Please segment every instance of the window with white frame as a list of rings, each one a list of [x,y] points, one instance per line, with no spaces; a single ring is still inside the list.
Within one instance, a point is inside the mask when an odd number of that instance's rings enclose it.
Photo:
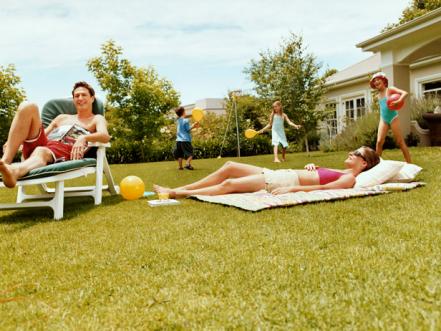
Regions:
[[[435,96],[440,97],[441,99],[441,80],[436,80],[438,81],[434,81],[423,83],[422,85],[422,89],[424,97]]]
[[[345,99],[343,103],[345,108],[345,112],[346,120],[349,121],[354,121],[360,118],[366,114],[366,102],[364,97],[357,97],[349,99]]]

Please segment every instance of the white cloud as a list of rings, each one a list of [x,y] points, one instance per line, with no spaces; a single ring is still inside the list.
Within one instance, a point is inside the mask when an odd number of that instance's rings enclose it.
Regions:
[[[174,0],[152,1],[132,0],[120,1],[110,0],[106,2],[85,0],[68,1],[37,0],[9,1],[1,0],[0,23],[0,65],[15,63],[21,72],[30,72],[35,69],[56,68],[61,72],[67,67],[81,67],[83,72],[88,59],[99,54],[101,44],[111,38],[124,48],[124,56],[139,66],[153,65],[169,69],[190,64],[220,70],[224,67],[235,70],[234,77],[237,81],[243,67],[261,51],[279,46],[281,39],[291,32],[302,35],[309,48],[322,63],[339,69],[367,56],[355,48],[355,44],[376,34],[388,23],[395,22],[408,1],[400,0],[355,2],[351,0],[331,1],[298,1],[275,0],[269,1],[233,0],[216,1],[210,0]],[[183,97],[194,82],[190,79],[183,91]],[[170,80],[180,75],[170,72]],[[209,77],[206,84],[215,81],[215,77]],[[25,81],[34,79],[22,77]]]

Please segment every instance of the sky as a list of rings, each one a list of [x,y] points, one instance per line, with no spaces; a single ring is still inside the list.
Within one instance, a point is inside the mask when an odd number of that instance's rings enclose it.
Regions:
[[[182,104],[188,104],[204,98],[224,98],[230,90],[250,90],[254,87],[243,70],[250,65],[250,60],[258,60],[260,52],[277,49],[285,38],[292,33],[302,36],[308,52],[314,54],[323,67],[341,70],[370,56],[356,48],[355,44],[375,36],[388,24],[397,21],[410,0],[371,0],[367,1],[339,0],[330,1],[324,0],[224,0],[220,1],[208,0],[110,0],[106,1],[88,0],[63,1],[47,0],[0,0],[0,66],[15,65],[17,74],[22,80],[20,86],[25,90],[28,100],[35,102],[41,107],[45,102],[52,98],[69,96],[74,82],[84,80],[96,87],[98,97],[105,97],[93,75],[87,69],[87,61],[93,57],[99,56],[101,44],[111,39],[123,48],[123,57],[138,67],[154,66],[160,77],[168,79],[180,94]]]

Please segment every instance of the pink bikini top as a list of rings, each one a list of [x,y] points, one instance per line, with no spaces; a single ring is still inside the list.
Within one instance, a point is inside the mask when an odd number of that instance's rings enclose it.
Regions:
[[[317,170],[319,177],[319,181],[320,185],[329,184],[327,183],[333,182],[337,180],[343,175],[346,173],[342,172],[336,171],[326,168],[317,168]]]

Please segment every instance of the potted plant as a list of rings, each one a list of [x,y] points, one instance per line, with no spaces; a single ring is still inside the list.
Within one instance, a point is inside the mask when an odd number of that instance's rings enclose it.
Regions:
[[[433,111],[437,104],[438,100],[434,98],[411,98],[410,103],[411,115],[410,128],[410,132],[417,137],[418,142],[418,146],[431,146],[429,126],[427,122],[423,117],[423,114]]]
[[[430,111],[422,114],[422,118],[426,121],[430,132],[430,138],[432,147],[433,146],[441,146],[441,106],[437,105],[434,110],[430,112]]]

